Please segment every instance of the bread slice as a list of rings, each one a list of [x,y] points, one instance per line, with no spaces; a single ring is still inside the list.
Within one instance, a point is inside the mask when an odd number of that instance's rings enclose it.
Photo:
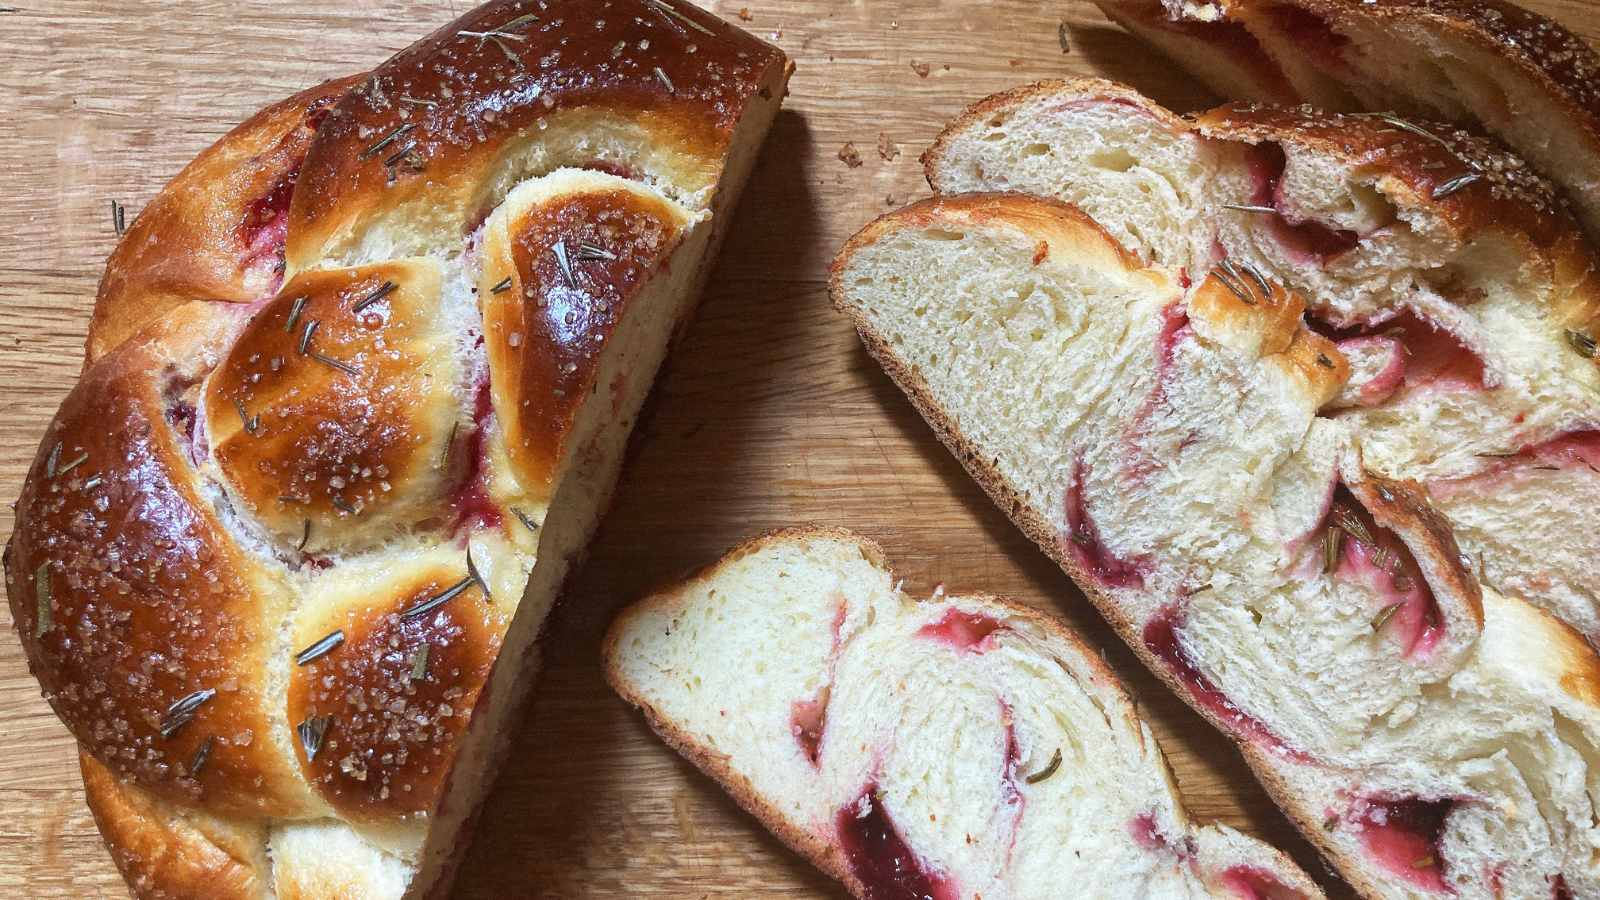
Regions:
[[[1600,503],[1600,375],[1594,359],[1600,271],[1574,223],[1520,160],[1457,131],[1388,117],[1354,117],[1228,106],[1185,121],[1119,84],[1086,80],[1037,84],[981,100],[945,130],[925,156],[929,181],[938,191],[1021,190],[1074,202],[1132,250],[1197,282],[1225,260],[1245,279],[1253,271],[1307,298],[1307,321],[1337,343],[1353,375],[1323,412],[1352,426],[1370,469],[1423,482],[1488,585],[1538,603],[1588,636],[1600,640],[1600,529],[1585,511]]]
[[[842,529],[810,527],[765,534],[734,549],[706,573],[643,599],[620,616],[607,634],[602,657],[607,679],[624,698],[641,708],[656,732],[718,782],[777,835],[864,900],[899,898],[1190,897],[1321,898],[1320,890],[1280,852],[1223,826],[1198,826],[1188,819],[1161,751],[1107,666],[1073,632],[1040,611],[990,595],[946,596],[941,589],[921,603],[901,592],[876,543]]]
[[[1304,103],[1335,112],[1385,111],[1455,124],[1500,138],[1560,187],[1592,239],[1600,239],[1600,54],[1555,21],[1503,0],[1385,0],[1378,2],[1346,0],[1096,0],[1102,11],[1194,72],[1229,100]]]
[[[877,359],[1001,508],[1072,576],[1148,665],[1236,742],[1277,801],[1350,883],[1372,898],[1595,896],[1595,788],[1600,785],[1600,659],[1578,635],[1530,603],[1479,587],[1421,485],[1371,470],[1351,422],[1318,413],[1343,390],[1351,365],[1337,345],[1302,322],[1303,300],[1272,283],[1218,271],[1188,285],[1180,271],[1144,263],[1076,208],[1053,200],[1016,194],[942,196],[888,214],[851,239],[833,265],[831,293]]]

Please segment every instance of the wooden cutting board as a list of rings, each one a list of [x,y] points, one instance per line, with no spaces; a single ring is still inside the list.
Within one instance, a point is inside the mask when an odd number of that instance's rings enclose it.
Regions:
[[[843,240],[878,214],[929,194],[916,158],[939,128],[965,105],[995,91],[1045,77],[1097,74],[1128,82],[1178,110],[1202,109],[1216,99],[1085,2],[902,0],[887,2],[710,0],[708,8],[783,47],[798,64],[790,96],[759,162],[694,325],[661,378],[613,508],[548,633],[550,668],[480,821],[454,897],[844,898],[847,894],[769,836],[708,781],[666,749],[600,681],[598,638],[614,611],[656,583],[707,565],[733,544],[764,529],[808,521],[851,526],[883,543],[912,593],[986,589],[1056,612],[1106,651],[1165,748],[1196,818],[1222,822],[1285,847],[1337,895],[1348,896],[1269,803],[1232,746],[1144,671],[1063,574],[1013,528],[940,445],[826,302],[824,268]],[[7,0],[27,7],[0,18],[0,497],[14,499],[50,415],[78,375],[82,339],[103,260],[115,242],[110,202],[123,203],[129,221],[170,176],[208,144],[260,107],[326,78],[366,69],[474,5],[470,0],[323,0],[319,4],[203,0]],[[84,805],[70,737],[43,702],[10,629],[0,640],[0,897],[112,899],[127,896]],[[1600,0],[1539,0],[1528,4],[1593,40],[1600,35]],[[11,511],[0,507],[0,531],[10,532]]]

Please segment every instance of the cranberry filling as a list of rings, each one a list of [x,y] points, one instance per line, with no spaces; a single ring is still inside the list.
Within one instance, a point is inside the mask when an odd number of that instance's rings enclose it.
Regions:
[[[1016,739],[1015,724],[1010,706],[1003,701],[1000,702],[1006,738],[1005,755],[1001,776],[1002,795],[1006,804],[1016,810],[1016,819],[1020,819],[1022,805],[1024,801],[1016,785],[1016,780],[1021,761],[1020,750]],[[1013,830],[1013,842],[1016,837]]]
[[[170,425],[180,434],[184,444],[193,443],[197,422],[197,411],[194,405],[186,401],[180,400],[168,406],[166,415]]]
[[[1513,455],[1497,455],[1485,458],[1493,463],[1473,478],[1490,472],[1501,474],[1508,470],[1529,467],[1556,467],[1561,470],[1584,469],[1600,475],[1600,431],[1584,429],[1565,433],[1538,444],[1525,444],[1515,450]]]
[[[1478,496],[1497,490],[1510,481],[1516,481],[1544,471],[1575,472],[1581,476],[1583,470],[1600,476],[1600,431],[1584,429],[1565,433],[1538,444],[1527,444],[1492,455],[1481,455],[1482,467],[1468,475],[1432,481],[1427,485],[1435,500],[1448,503],[1463,487]]]
[[[1271,236],[1296,264],[1324,267],[1357,246],[1360,239],[1356,232],[1332,228],[1312,221],[1291,222],[1280,212],[1258,214],[1265,220]],[[1249,157],[1249,171],[1253,186],[1251,205],[1281,210],[1281,181],[1286,165],[1285,155],[1279,143],[1267,141],[1253,147]]]
[[[1167,848],[1167,842],[1164,835],[1158,830],[1153,813],[1146,812],[1136,816],[1129,825],[1129,833],[1143,850],[1158,851]]]
[[[791,729],[805,756],[812,765],[820,770],[820,746],[826,719],[826,711],[830,693],[829,685],[823,685],[818,691],[814,699],[795,701],[791,708]]]
[[[241,268],[246,270],[258,267],[281,268],[287,236],[288,212],[302,161],[296,161],[273,186],[265,196],[249,201],[246,205],[240,228],[247,249],[241,259]]]
[[[1405,346],[1394,336],[1368,335],[1337,341],[1336,348],[1350,362],[1352,377],[1344,392],[1347,404],[1367,408],[1379,406],[1388,401],[1403,384],[1407,368],[1407,355]]]
[[[1223,871],[1218,879],[1224,887],[1245,900],[1304,900],[1304,894],[1278,881],[1272,873],[1259,867],[1244,865],[1235,865]]]
[[[1424,387],[1443,392],[1463,392],[1485,390],[1485,373],[1483,361],[1457,337],[1449,332],[1413,315],[1406,315],[1395,320],[1388,330],[1400,328],[1400,339],[1409,352],[1405,382],[1408,389]]]
[[[1403,349],[1402,384],[1407,391],[1423,389],[1444,393],[1475,392],[1487,389],[1484,364],[1481,358],[1456,335],[1409,310],[1383,320],[1341,328],[1330,324],[1309,313],[1305,317],[1308,327],[1339,344],[1347,341],[1376,337],[1397,339]]]
[[[1409,549],[1391,530],[1381,527],[1350,491],[1342,483],[1337,489],[1324,526],[1322,550],[1325,562],[1337,555],[1331,574],[1335,579],[1362,584],[1379,601],[1373,621],[1374,631],[1395,634],[1407,656],[1427,653],[1438,644],[1442,636],[1442,616],[1434,594],[1424,578],[1419,564]]]
[[[1128,829],[1130,834],[1143,849],[1155,852],[1167,852],[1175,855],[1180,859],[1192,860],[1198,851],[1194,839],[1186,834],[1181,842],[1174,842],[1161,830],[1156,821],[1155,812],[1140,813],[1130,823]]]
[[[1320,16],[1300,7],[1283,5],[1269,7],[1262,12],[1275,31],[1292,43],[1303,56],[1313,61],[1326,72],[1337,75],[1341,80],[1359,80],[1359,74],[1344,55],[1344,48],[1350,44],[1350,38],[1335,31],[1328,22]]]
[[[956,650],[981,654],[994,646],[993,634],[1005,628],[999,621],[991,617],[952,608],[938,621],[924,626],[918,630],[917,636],[944,644]]]
[[[492,414],[492,399],[489,382],[485,379],[477,385],[474,397],[474,426],[465,437],[456,436],[449,452],[451,461],[460,460],[461,476],[450,496],[449,505],[456,512],[456,532],[479,530],[498,526],[502,520],[502,513],[487,491],[487,475],[485,467],[484,431]]]
[[[836,823],[840,844],[852,874],[861,883],[866,900],[956,900],[959,892],[948,879],[930,870],[907,846],[882,804],[876,785],[869,784],[856,802],[847,805],[839,811]]]
[[[1147,451],[1144,445],[1154,431],[1153,420],[1157,411],[1166,406],[1170,375],[1178,346],[1193,333],[1186,313],[1177,302],[1161,310],[1161,328],[1156,337],[1152,386],[1124,431],[1124,462],[1128,476],[1140,483],[1165,465],[1160,455]]]
[[[1118,557],[1106,547],[1094,522],[1089,516],[1083,495],[1088,468],[1081,457],[1075,461],[1072,479],[1065,492],[1064,509],[1067,531],[1062,540],[1064,551],[1091,577],[1100,584],[1107,587],[1143,589],[1144,577],[1150,566],[1147,559],[1128,560]]]
[[[1170,605],[1151,619],[1144,628],[1143,641],[1146,649],[1164,663],[1194,698],[1238,735],[1298,761],[1309,761],[1304,754],[1289,747],[1261,723],[1238,708],[1196,664],[1180,640],[1177,621],[1179,610],[1176,605]]]
[[[1566,433],[1540,444],[1523,446],[1520,450],[1518,459],[1524,458],[1541,465],[1556,465],[1562,468],[1584,468],[1600,475],[1600,431],[1590,430],[1579,430]]]
[[[1573,900],[1573,895],[1563,875],[1559,873],[1550,878],[1551,896],[1553,900]]]
[[[249,201],[246,205],[242,227],[246,243],[254,245],[262,231],[276,224],[282,224],[286,218],[294,188],[297,182],[300,164],[296,163],[286,172],[265,196]]]
[[[1444,861],[1441,855],[1440,844],[1447,819],[1456,801],[1452,798],[1429,800],[1417,796],[1396,800],[1367,799],[1352,807],[1351,819],[1360,836],[1364,849],[1381,867],[1415,886],[1441,893],[1455,894],[1444,880]]]

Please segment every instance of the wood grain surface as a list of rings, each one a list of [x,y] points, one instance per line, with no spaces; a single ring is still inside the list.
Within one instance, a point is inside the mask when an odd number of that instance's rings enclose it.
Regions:
[[[844,892],[766,834],[712,784],[662,746],[599,679],[597,645],[606,621],[653,584],[695,570],[757,531],[802,522],[844,524],[884,544],[911,591],[988,589],[1053,611],[1080,629],[1122,675],[1168,754],[1194,815],[1261,836],[1290,851],[1337,896],[1348,896],[1263,796],[1232,746],[1156,682],[1112,634],[1065,576],[1009,524],[950,457],[825,301],[825,265],[847,237],[878,214],[927,194],[916,156],[960,108],[992,92],[1045,77],[1094,73],[1131,83],[1181,111],[1202,108],[1216,99],[1083,1],[860,0],[711,0],[707,7],[783,47],[798,64],[791,95],[759,162],[694,325],[661,376],[611,513],[549,628],[550,667],[479,824],[454,897],[845,898]],[[323,79],[365,69],[474,5],[466,0],[324,0],[315,4],[204,0],[9,0],[27,8],[0,15],[0,498],[14,499],[49,417],[78,374],[85,327],[104,258],[115,242],[109,206],[114,198],[132,215],[195,154],[258,108]],[[0,898],[124,898],[126,894],[84,805],[70,738],[40,697],[9,624],[0,639]],[[1593,40],[1600,35],[1600,0],[1539,0],[1528,4]],[[0,509],[0,532],[10,533],[10,505]],[[849,142],[861,164],[840,159]]]

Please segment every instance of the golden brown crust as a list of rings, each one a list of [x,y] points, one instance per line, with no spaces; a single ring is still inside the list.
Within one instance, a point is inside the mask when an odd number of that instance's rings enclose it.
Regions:
[[[32,669],[54,709],[76,738],[119,777],[134,777],[150,792],[178,803],[203,803],[218,813],[291,814],[302,808],[306,790],[273,743],[267,665],[289,596],[280,576],[234,542],[208,500],[191,455],[195,370],[236,332],[242,314],[222,304],[191,304],[122,345],[89,368],[53,420],[19,497],[8,588],[12,612]],[[206,741],[212,741],[202,771],[192,771]],[[178,706],[186,697],[200,701],[188,716]]]
[[[441,860],[429,840],[462,840],[455,826],[482,794],[449,785],[476,784],[492,734],[484,720],[491,675],[528,573],[544,509],[508,507],[516,478],[508,476],[469,285],[455,279],[481,262],[473,231],[512,188],[561,166],[612,167],[602,152],[619,124],[651,164],[614,173],[653,185],[516,223],[512,237],[527,240],[521,272],[543,306],[558,292],[539,235],[574,237],[572,265],[586,282],[603,282],[600,324],[542,320],[556,350],[511,406],[571,389],[566,418],[591,397],[595,366],[627,304],[685,250],[685,213],[667,201],[648,209],[640,196],[659,193],[720,212],[742,182],[790,70],[783,53],[689,5],[666,0],[608,2],[602,23],[589,3],[495,0],[392,59],[376,75],[325,84],[261,112],[196,158],[144,211],[110,259],[89,338],[89,366],[52,425],[17,504],[17,531],[5,555],[8,599],[27,655],[48,699],[83,747],[92,800],[124,871],[143,897],[235,896],[214,850],[265,853],[268,824],[300,843],[304,866],[278,885],[284,896],[366,896],[326,871],[345,844],[319,857],[321,833],[382,856],[383,877],[438,894]],[[344,236],[419,195],[453,225],[408,248],[394,244],[350,269],[321,253],[334,229]],[[659,300],[677,304],[709,267],[709,251],[680,263],[697,268]],[[596,446],[578,480],[605,491],[607,456]],[[586,498],[575,497],[568,529],[590,528]],[[221,816],[252,822],[248,840],[224,834]],[[507,661],[507,685],[537,664],[535,655]],[[545,125],[560,122],[563,141],[539,142]],[[586,258],[576,240],[596,242],[609,256]],[[417,134],[369,129],[414,120]],[[291,236],[303,251],[299,268],[285,261]],[[624,358],[622,378],[654,375]],[[613,384],[615,404],[639,393]]]
[[[509,618],[476,583],[463,583],[470,576],[464,558],[459,563],[411,569],[372,588],[369,595],[318,621],[317,636],[340,632],[343,638],[337,649],[292,669],[288,694],[288,717],[295,724],[319,721],[317,751],[310,759],[304,737],[297,753],[307,779],[336,810],[353,822],[382,821],[433,810],[455,756],[455,749],[486,686]],[[424,603],[456,590],[450,601],[418,615]]]
[[[459,233],[472,230],[495,200],[489,182],[517,163],[512,157],[549,122],[597,113],[638,130],[652,146],[670,148],[673,171],[616,174],[649,174],[691,193],[716,183],[733,129],[767,71],[786,64],[783,53],[689,4],[668,0],[616,0],[602,12],[572,3],[492,2],[462,17],[378,67],[342,100],[313,143],[291,211],[288,268],[296,272],[359,236],[366,227],[405,204],[422,203]],[[620,163],[587,149],[579,156],[550,160],[546,165],[610,168]]]
[[[995,117],[1010,115],[1027,105],[1066,106],[1112,102],[1162,122],[1176,132],[1192,130],[1211,139],[1253,145],[1276,143],[1327,155],[1358,171],[1379,173],[1379,188],[1401,206],[1424,210],[1464,245],[1480,233],[1493,233],[1521,250],[1528,264],[1552,285],[1548,298],[1551,325],[1600,337],[1600,269],[1576,219],[1560,202],[1551,186],[1525,163],[1496,142],[1446,126],[1401,120],[1387,115],[1330,115],[1304,107],[1278,108],[1233,103],[1199,115],[1192,125],[1125,86],[1098,78],[1042,82],[998,93],[971,106],[946,127],[923,157],[925,175],[936,192],[945,188],[937,173],[951,168],[944,160],[956,140]]]
[[[349,549],[365,537],[441,514],[446,472],[440,465],[461,404],[454,326],[440,317],[441,283],[438,270],[426,260],[402,260],[357,268],[313,271],[297,277],[253,317],[209,379],[205,396],[209,442],[234,501],[277,533],[284,546],[314,553],[333,546]]]
[[[645,282],[680,245],[684,223],[682,213],[660,198],[620,188],[608,191],[572,193],[532,205],[487,238],[480,293],[484,298],[485,333],[495,408],[505,431],[508,456],[525,489],[547,496],[581,405],[600,388],[620,397],[620,385],[597,385],[600,352]]]
[[[1127,272],[1150,272],[1153,277],[1160,277],[1156,270],[1148,270],[1140,258],[1125,248],[1087,215],[1073,205],[1049,198],[1014,192],[990,192],[926,198],[879,217],[851,238],[830,267],[830,276],[836,280],[852,252],[876,241],[883,233],[903,228],[926,228],[948,223],[969,227],[980,227],[995,222],[1037,234],[1043,244],[1036,255],[1035,265],[1049,258],[1050,254],[1060,252],[1073,259],[1089,259],[1089,263],[1120,267]],[[835,306],[843,311],[839,292],[833,291]]]
[[[221,820],[176,808],[119,779],[80,747],[79,760],[89,806],[114,861],[138,900],[269,900],[272,896],[271,866],[265,855],[266,836],[263,825]]]
[[[163,188],[128,228],[108,260],[88,333],[86,364],[91,363],[144,327],[186,301],[254,302],[271,295],[281,278],[282,235],[289,195],[319,119],[358,77],[328,81],[260,111],[200,154]]]
[[[1108,15],[1152,39],[1181,61],[1192,51],[1201,62],[1190,65],[1235,99],[1266,99],[1290,105],[1307,100],[1345,110],[1372,109],[1371,102],[1419,115],[1448,117],[1474,130],[1497,135],[1559,183],[1569,195],[1591,236],[1600,228],[1600,194],[1592,174],[1600,157],[1600,57],[1585,41],[1553,21],[1504,0],[1201,0],[1193,4],[1174,0],[1096,0]],[[1421,53],[1421,65],[1406,65],[1404,77],[1420,79],[1415,88],[1384,76],[1376,87],[1362,65],[1386,66],[1386,47],[1375,39],[1355,61],[1342,49],[1347,34],[1356,28],[1389,36],[1398,54]],[[1312,96],[1301,97],[1285,70],[1310,69],[1298,87]],[[1448,87],[1427,86],[1429,71],[1437,71]],[[1385,99],[1357,99],[1368,90]]]
[[[1188,307],[1191,320],[1209,324],[1208,332],[1217,332],[1230,344],[1250,357],[1269,361],[1299,382],[1303,392],[1317,408],[1336,396],[1349,377],[1349,362],[1335,347],[1332,341],[1307,329],[1302,319],[1306,301],[1278,284],[1259,279],[1230,265],[1213,271],[1189,296]]]
[[[1519,649],[1532,646],[1540,647],[1540,654],[1551,661],[1550,669],[1556,674],[1556,683],[1567,696],[1591,708],[1600,708],[1600,657],[1584,636],[1566,623],[1543,609],[1513,600],[1509,603],[1501,602],[1501,609],[1512,611],[1508,618],[1516,619],[1515,627],[1522,633],[1514,644]]]
[[[1271,142],[1304,147],[1358,170],[1382,172],[1382,190],[1406,207],[1428,209],[1463,245],[1479,232],[1495,232],[1542,264],[1553,286],[1552,295],[1559,327],[1591,332],[1600,326],[1600,270],[1577,222],[1558,199],[1553,188],[1522,160],[1497,143],[1447,126],[1372,115],[1330,115],[1303,108],[1273,108],[1231,103],[1196,117],[1196,129],[1207,137],[1256,144]]]
[[[1552,247],[1561,235],[1577,230],[1577,224],[1561,206],[1553,189],[1521,160],[1491,140],[1435,123],[1403,121],[1387,116],[1327,114],[1303,107],[1271,107],[1230,103],[1199,115],[1194,126],[1207,137],[1256,144],[1266,141],[1296,145],[1333,158],[1352,168],[1376,169],[1397,180],[1416,206],[1429,206],[1462,237],[1486,228],[1525,233],[1541,251]]]

